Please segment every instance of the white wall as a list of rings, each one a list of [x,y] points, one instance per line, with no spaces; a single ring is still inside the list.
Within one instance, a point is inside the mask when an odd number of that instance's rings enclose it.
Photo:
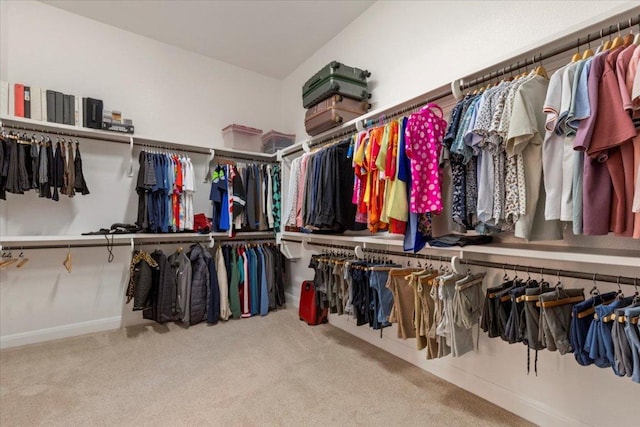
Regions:
[[[33,1],[1,1],[0,6],[0,79],[11,82],[18,82],[78,95],[104,99],[106,109],[120,109],[125,116],[133,119],[137,133],[162,140],[211,147],[222,145],[221,129],[229,123],[239,123],[268,130],[279,129],[281,118],[279,111],[281,81],[192,53]],[[8,269],[0,272],[0,348],[134,324],[142,322],[140,313],[131,313],[131,306],[124,306],[124,293],[128,278],[129,248],[115,247],[115,261],[108,265],[106,248],[72,249],[75,270],[69,275],[62,265],[67,249],[23,251],[30,261],[22,270]],[[85,174],[91,194],[70,199],[62,195],[59,202],[38,198],[34,191],[24,195],[8,195],[7,201],[0,201],[0,235],[75,235],[105,227],[117,222],[134,223],[138,206],[134,178],[128,178],[129,150],[126,145],[81,139]],[[207,185],[202,184],[206,155],[193,154],[197,189],[194,199],[194,212],[210,214]],[[136,174],[138,148],[134,153]],[[176,246],[164,245],[168,252]]]
[[[21,83],[104,100],[105,109],[121,110],[125,117],[133,119],[138,134],[159,139],[208,147],[222,145],[221,129],[232,122],[268,130],[279,127],[281,118],[277,107],[280,103],[281,81],[193,53],[34,1],[2,1],[2,45],[1,78],[5,81]]]
[[[349,26],[285,78],[283,88],[283,118],[286,131],[298,134],[298,140],[304,139],[304,111],[301,100],[301,88],[308,77],[333,59],[372,71],[373,108],[388,107],[449,84],[452,80],[474,74],[578,30],[626,11],[629,17],[638,15],[637,2],[484,2],[461,1],[397,2],[379,1],[366,11]],[[366,326],[358,327],[343,316],[330,316],[331,323],[394,354],[541,425],[637,425],[637,413],[630,409],[638,394],[638,385],[625,378],[617,378],[611,370],[579,366],[572,356],[544,351],[540,353],[538,376],[526,374],[526,352],[522,345],[513,345],[481,335],[478,353],[435,361],[426,361],[424,351],[416,352],[414,340],[404,341],[395,338],[395,326],[386,330],[383,338]],[[498,262],[518,262],[528,265],[635,277],[640,275],[640,266],[624,268],[582,263],[578,255],[574,264],[490,256],[483,259]],[[611,237],[573,236],[567,231],[564,240],[550,245],[639,250],[639,241]],[[287,243],[291,251],[303,255],[292,265],[292,283],[287,292],[297,303],[300,283],[313,277],[313,272],[308,266],[310,252],[295,243]],[[567,279],[564,286],[591,288],[591,282]],[[486,284],[498,283],[503,272],[491,270]],[[617,289],[615,285],[599,284],[601,291]],[[514,242],[519,239],[506,237],[506,241]],[[435,249],[424,253],[439,254]],[[602,390],[617,390],[613,394]],[[633,289],[626,287],[627,294]]]
[[[621,1],[591,2],[561,1],[533,2],[511,1],[378,1],[288,76],[283,82],[283,118],[286,131],[297,134],[300,141],[306,136],[301,95],[303,83],[324,65],[334,60],[371,71],[372,108],[387,107],[448,84],[453,80],[492,66],[506,59],[610,16],[638,6],[637,2]]]

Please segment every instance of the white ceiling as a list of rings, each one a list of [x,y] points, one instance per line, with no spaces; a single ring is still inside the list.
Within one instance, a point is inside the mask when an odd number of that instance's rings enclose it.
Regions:
[[[112,1],[42,0],[47,4],[135,33],[278,79],[283,79],[375,2],[370,0],[337,1],[250,1],[136,0]]]

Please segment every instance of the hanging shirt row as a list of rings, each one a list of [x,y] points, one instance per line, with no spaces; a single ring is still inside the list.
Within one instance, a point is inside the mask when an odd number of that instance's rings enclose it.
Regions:
[[[431,216],[442,213],[444,203],[442,193],[442,174],[439,165],[442,149],[442,141],[446,127],[442,110],[437,104],[428,104],[415,114],[360,133],[345,141],[313,151],[293,160],[285,216],[287,229],[311,232],[341,232],[347,230],[355,231],[368,229],[372,232],[384,231],[405,235],[404,249],[408,251],[419,251],[432,239]]]
[[[130,277],[127,292],[127,304],[133,299],[133,310],[143,310],[143,318],[162,323],[178,320],[187,326],[205,321],[210,324],[215,324],[220,320],[263,315],[285,304],[284,256],[274,244],[232,245],[222,245],[213,250],[194,243],[187,252],[180,250],[168,256],[159,250],[152,252],[136,251],[130,264]]]
[[[3,132],[0,142],[0,199],[6,200],[6,193],[23,194],[34,188],[38,193],[39,197],[60,201],[60,194],[74,197],[77,193],[83,195],[90,194],[84,177],[81,157],[78,143],[76,142],[74,151],[73,143],[59,140],[54,143],[47,137],[38,142],[33,138],[28,140],[26,137],[11,133],[7,134]]]
[[[285,211],[286,225],[297,229],[302,228],[306,230],[317,232],[341,232],[345,230],[365,230],[367,225],[357,221],[356,208],[352,201],[352,190],[350,186],[354,178],[354,173],[349,155],[350,141],[343,142],[311,152],[293,160],[291,168],[288,203]]]
[[[452,222],[462,231],[474,230],[484,235],[508,231],[528,241],[563,239],[561,222],[571,222],[574,234],[600,235],[612,232],[617,236],[640,238],[640,140],[636,126],[640,126],[640,85],[637,71],[640,48],[632,44],[571,63],[555,72],[549,80],[540,69],[467,95],[453,107],[448,125],[438,104],[429,104],[408,117],[367,130],[334,147],[319,149],[293,160],[285,226],[313,232],[368,229],[372,232],[385,231],[405,235],[405,250],[420,250],[431,238],[431,220],[450,202]],[[451,200],[442,190],[443,174],[448,161],[451,167]],[[353,190],[340,184],[352,177],[344,169],[349,158],[354,169]],[[356,207],[356,212],[342,206],[348,198]],[[344,212],[336,217],[334,210]]]
[[[546,130],[542,157],[546,195],[545,218],[573,222],[574,234],[603,235],[611,231],[616,235],[640,238],[640,154],[640,138],[637,131],[640,124],[640,76],[637,72],[640,55],[640,47],[632,44],[599,53],[592,57],[571,63],[560,69],[551,76],[544,104]]]
[[[179,232],[194,229],[193,195],[196,190],[193,166],[191,160],[188,156],[166,153],[153,153],[141,151],[139,157],[139,169],[137,178],[136,191],[138,195],[138,211],[136,224],[144,231],[155,233]]]
[[[256,230],[263,231],[280,229],[281,196],[280,185],[280,165],[252,164],[236,163],[238,164],[218,164],[211,173],[211,186],[209,199],[211,200],[213,208],[212,219],[212,227],[215,232],[228,231],[231,236],[235,231],[246,230]]]

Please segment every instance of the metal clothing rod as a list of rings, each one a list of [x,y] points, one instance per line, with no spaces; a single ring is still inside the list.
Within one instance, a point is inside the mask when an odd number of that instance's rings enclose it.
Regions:
[[[275,160],[260,159],[253,157],[249,154],[243,155],[245,154],[224,155],[220,154],[220,155],[215,154],[214,157],[214,162],[216,159],[231,160],[242,162],[251,162],[269,164],[273,165],[277,165],[279,163]]]
[[[202,150],[183,148],[185,149],[172,146],[167,146],[157,145],[139,142],[135,142],[135,138],[133,145],[137,146],[160,149],[161,150],[169,151],[186,152],[194,154],[210,154],[209,150]],[[127,142],[117,141],[125,144],[129,144]]]
[[[134,246],[147,246],[158,245],[181,244],[190,244],[207,243],[208,238],[207,240],[198,241],[192,240],[159,241],[140,242],[136,242],[135,241]],[[131,245],[127,245],[125,246],[129,246]]]
[[[461,264],[466,265],[471,265],[497,269],[506,269],[518,271],[527,271],[549,276],[561,276],[567,278],[574,278],[584,280],[593,280],[597,281],[635,286],[640,285],[640,279],[636,278],[575,271],[538,267],[534,267],[521,264],[501,263],[466,259],[460,259]],[[428,260],[447,261],[451,261],[451,257],[399,252],[386,250],[374,249],[363,249],[364,252],[369,252],[387,255],[396,256],[418,258]],[[318,246],[341,249],[346,247],[325,243],[307,242],[308,244]]]
[[[28,251],[33,250],[56,249],[81,248],[115,247],[118,246],[130,246],[130,243],[108,243],[103,243],[82,244],[50,245],[21,246],[2,246],[2,251]]]
[[[640,25],[640,16],[623,21],[615,25],[611,25],[606,28],[596,32],[588,34],[583,37],[579,37],[574,41],[567,42],[556,48],[527,58],[522,62],[512,63],[508,66],[496,71],[464,83],[464,87],[471,87],[485,83],[498,77],[554,57],[578,48],[583,45],[599,40],[637,25]]]
[[[227,243],[233,242],[238,243],[242,243],[250,241],[271,241],[276,239],[276,237],[274,236],[267,236],[265,237],[254,237],[250,238],[236,237],[215,237],[214,240],[217,241],[223,241]]]

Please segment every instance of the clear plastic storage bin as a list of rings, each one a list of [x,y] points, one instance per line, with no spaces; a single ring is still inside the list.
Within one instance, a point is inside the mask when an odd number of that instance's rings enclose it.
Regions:
[[[262,136],[262,152],[272,154],[276,152],[277,150],[282,149],[291,145],[295,142],[295,134],[285,134],[272,130]]]
[[[238,150],[259,152],[261,145],[261,137],[264,132],[260,129],[250,127],[236,124],[231,124],[222,129],[224,143],[225,147],[233,148]]]

